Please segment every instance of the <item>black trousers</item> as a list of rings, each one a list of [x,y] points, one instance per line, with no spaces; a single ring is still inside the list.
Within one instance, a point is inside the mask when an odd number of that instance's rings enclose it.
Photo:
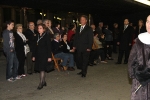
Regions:
[[[117,52],[117,39],[114,39],[113,44],[113,52]]]
[[[21,52],[16,52],[17,58],[19,63],[18,70],[18,75],[26,74],[25,73],[24,69],[25,61],[25,53],[23,52],[19,53]]]
[[[130,50],[121,50],[119,51],[118,62],[121,63],[124,55],[125,53],[125,57],[124,62],[128,63],[126,62],[128,62],[129,54]]]
[[[34,62],[32,60],[32,52],[28,52],[27,55],[26,59],[27,67],[27,73],[33,73],[34,71]]]
[[[90,52],[86,51],[80,52],[81,51],[77,51],[77,60],[76,64],[78,68],[80,68],[83,75],[86,75],[87,73],[88,64],[89,60]]]

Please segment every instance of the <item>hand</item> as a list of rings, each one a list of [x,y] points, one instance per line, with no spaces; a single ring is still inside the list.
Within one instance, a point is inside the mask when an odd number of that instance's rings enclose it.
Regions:
[[[28,41],[28,39],[25,40]]]
[[[52,59],[50,58],[48,58],[48,62],[51,62]]]
[[[70,52],[74,52],[76,50],[73,49],[71,50],[70,51]]]
[[[32,61],[35,61],[35,57],[34,58],[33,56]]]
[[[129,47],[130,46],[133,44],[129,43]]]
[[[76,48],[77,47],[73,47],[74,51]]]
[[[88,52],[92,50],[88,49],[87,49]]]
[[[117,45],[120,45],[120,42],[117,42]]]
[[[11,52],[13,52],[12,48],[10,51]]]
[[[107,45],[107,49],[109,46],[110,45]]]

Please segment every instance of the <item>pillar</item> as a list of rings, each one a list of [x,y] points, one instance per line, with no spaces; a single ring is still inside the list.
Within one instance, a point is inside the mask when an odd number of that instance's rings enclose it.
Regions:
[[[16,22],[16,15],[15,8],[12,8],[11,11],[11,19],[15,21],[13,22]]]
[[[20,23],[23,23],[23,10],[20,10]]]
[[[1,11],[0,16],[0,34],[2,32],[3,20],[3,9],[4,8],[0,7],[0,13]]]

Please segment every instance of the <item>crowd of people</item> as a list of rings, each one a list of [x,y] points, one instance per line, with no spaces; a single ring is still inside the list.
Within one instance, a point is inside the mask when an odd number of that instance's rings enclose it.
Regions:
[[[87,23],[89,17],[82,15],[80,19],[81,26],[77,27],[75,23],[67,24],[66,27],[61,27],[60,23],[55,23],[54,27],[52,27],[52,22],[48,19],[42,20],[38,20],[35,26],[35,22],[28,22],[28,29],[23,31],[23,27],[22,24],[15,24],[15,32],[11,31],[14,29],[14,22],[11,20],[6,22],[7,28],[3,32],[3,48],[7,59],[6,76],[7,81],[13,82],[17,79],[21,79],[26,76],[24,68],[26,60],[27,71],[27,75],[31,75],[35,72],[40,72],[40,83],[37,89],[41,89],[46,86],[45,75],[46,67],[48,63],[52,61],[52,53],[54,57],[62,59],[60,63],[60,67],[64,70],[73,71],[75,70],[75,65],[82,71],[76,74],[83,76],[81,77],[86,77],[88,64],[90,67],[101,63],[108,63],[107,60],[113,60],[112,53],[117,53],[119,52],[118,56],[118,60],[116,64],[121,64],[122,62],[123,56],[125,52],[124,64],[128,64],[128,59],[131,47],[135,42],[135,40],[139,34],[146,31],[142,20],[139,20],[139,24],[136,28],[130,25],[129,24],[129,20],[125,18],[123,27],[118,28],[118,24],[114,22],[114,29],[110,30],[107,24],[103,25],[103,22],[99,22],[99,26],[96,28],[94,24],[89,26]],[[119,50],[117,49],[119,45]]]

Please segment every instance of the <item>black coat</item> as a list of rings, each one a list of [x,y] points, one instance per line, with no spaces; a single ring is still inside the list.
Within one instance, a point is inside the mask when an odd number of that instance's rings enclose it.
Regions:
[[[69,48],[70,46],[69,42],[67,42],[67,45],[62,39],[62,41],[59,43],[61,43],[62,51],[65,53],[70,53],[70,50],[67,49],[67,46],[68,43]]]
[[[52,32],[53,30],[51,28],[51,30],[48,28],[46,28],[46,33],[49,34],[51,40],[52,39],[54,38],[54,34]]]
[[[52,51],[54,55],[62,52],[62,47],[60,42],[56,42],[54,39],[51,43],[52,47]]]
[[[54,34],[55,33],[59,33],[60,35],[64,33],[63,32],[60,28],[59,31],[55,26],[53,29]]]
[[[74,47],[76,47],[76,50],[80,52],[83,52],[87,50],[88,49],[92,50],[93,40],[93,32],[91,27],[87,25],[86,24],[84,28],[81,32],[80,34],[80,27],[82,26],[77,27],[74,40]]]
[[[129,44],[132,44],[133,39],[133,35],[134,31],[133,27],[132,27],[128,25],[128,26],[124,31],[124,27],[122,27],[119,33],[118,42],[120,43],[119,48],[121,50],[129,50],[130,48]]]
[[[17,55],[21,55],[21,56],[25,57],[24,45],[26,45],[26,44],[23,40],[18,33],[14,33],[15,43],[15,50],[17,54]]]
[[[136,28],[135,33],[134,39],[136,39],[140,33],[148,32],[146,31],[146,27],[144,26],[143,25],[139,31],[139,27]]]
[[[43,33],[42,36],[41,36],[38,34],[35,39],[34,44],[33,55],[31,56],[35,57],[35,71],[45,71],[46,69],[47,64],[48,66],[48,58],[51,58],[52,57],[51,52],[51,43],[49,37],[49,35],[45,33]],[[43,38],[40,38],[42,39],[38,42],[38,46],[37,44],[37,41],[39,36],[41,37],[43,36]]]
[[[30,52],[34,51],[33,50],[33,48],[34,40],[38,32],[35,30],[34,29],[34,33],[29,29],[28,28],[25,32],[25,35],[28,40],[27,43],[28,44],[30,48]]]

